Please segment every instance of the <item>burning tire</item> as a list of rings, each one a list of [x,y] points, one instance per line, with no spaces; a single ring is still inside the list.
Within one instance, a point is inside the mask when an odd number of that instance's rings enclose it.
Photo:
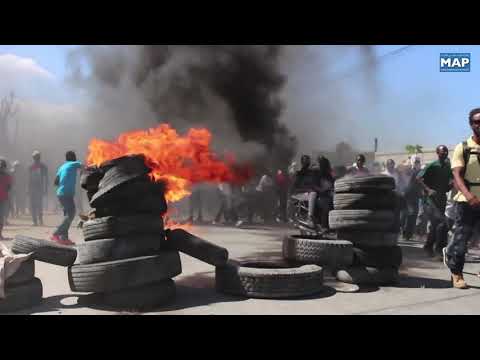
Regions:
[[[176,293],[176,287],[173,280],[169,279],[161,282],[151,284],[144,286],[132,288],[106,294],[96,294],[90,297],[89,303],[110,306],[117,309],[130,310],[148,310],[153,308],[171,303],[175,299]]]
[[[395,215],[392,211],[354,210],[336,210],[329,213],[329,221],[331,229],[336,230],[357,230],[380,231],[387,231],[393,227]]]
[[[388,267],[399,268],[402,264],[403,258],[402,249],[398,246],[393,247],[369,248],[365,247],[361,249],[357,248],[354,249],[354,266],[365,266],[375,268],[384,268]]]
[[[147,173],[151,170],[145,164],[146,158],[142,155],[129,155],[110,160],[103,163],[99,166],[103,171],[107,172],[113,168],[117,168],[123,173],[129,174],[138,173]]]
[[[316,265],[308,265],[300,267],[293,267],[283,262],[271,262],[267,261],[251,262],[241,262],[229,261],[225,267],[216,267],[216,287],[219,292],[232,295],[236,295],[251,298],[279,299],[304,297],[320,293],[323,289],[323,269]]]
[[[167,246],[173,250],[176,250],[186,254],[199,260],[214,266],[220,267],[226,265],[229,255],[227,249],[217,246],[190,234],[180,229],[171,231],[167,230],[166,234],[167,242]]]
[[[336,276],[337,280],[342,282],[359,285],[393,285],[398,283],[399,279],[399,273],[398,268],[391,267],[383,268],[377,268],[361,266],[356,266],[358,267],[354,267],[337,271]]]
[[[73,292],[93,293],[109,293],[159,282],[170,279],[182,273],[180,257],[178,252],[163,252],[155,256],[143,257],[86,265],[74,265],[68,269],[68,276],[70,287]]]
[[[5,291],[6,299],[0,299],[0,313],[9,313],[36,306],[42,302],[43,294],[43,287],[41,281],[37,278],[35,278],[28,282],[17,285],[16,286],[6,287]]]
[[[338,232],[338,239],[346,240],[351,242],[357,247],[392,247],[398,244],[399,233],[376,232],[358,231],[353,231],[343,230]]]
[[[396,198],[393,192],[390,192],[380,196],[373,194],[348,193],[342,194],[336,194],[334,197],[334,210],[395,210]]]
[[[164,236],[164,226],[162,217],[159,215],[135,215],[137,216],[115,217],[108,217],[91,220],[84,223],[83,228],[83,232],[85,241],[126,237],[133,235],[157,234],[160,241]]]
[[[156,255],[162,250],[166,248],[166,243],[162,236],[146,235],[144,236],[134,236],[122,238],[105,239],[89,241],[77,247],[77,259],[79,264],[84,265],[131,258]]]
[[[15,286],[32,281],[35,275],[35,260],[28,260],[23,262],[15,273],[5,281],[7,287]]]
[[[319,240],[314,237],[298,236],[289,236],[284,239],[283,244],[283,256],[286,260],[293,261],[304,264],[314,264],[328,266],[335,268],[339,266],[351,266],[353,262],[353,245],[351,242],[345,241]]]
[[[96,208],[103,209],[111,215],[118,214],[140,214],[144,213],[149,214],[164,214],[167,210],[167,204],[165,198],[165,185],[162,183],[154,183],[149,180],[144,180],[121,185],[102,197],[98,197],[97,194],[92,198],[91,205]]]
[[[80,180],[80,184],[82,188],[88,192],[93,192],[93,193],[97,192],[99,188],[99,184],[105,174],[100,168],[96,167],[90,167],[83,170]]]
[[[376,193],[380,192],[393,191],[395,188],[395,181],[393,178],[386,176],[369,176],[365,177],[347,177],[337,180],[335,184],[335,193]]]
[[[113,198],[121,191],[120,187],[136,181],[141,181],[146,182],[150,180],[147,175],[148,171],[141,172],[125,173],[119,167],[114,167],[107,171],[102,179],[99,184],[98,190],[92,198],[90,202],[92,207],[101,207],[108,203],[113,196]]]
[[[73,265],[77,256],[77,250],[73,247],[59,245],[51,241],[36,239],[24,236],[16,236],[12,246],[12,251],[17,254],[26,254],[33,253],[32,259],[51,264],[65,267]]]

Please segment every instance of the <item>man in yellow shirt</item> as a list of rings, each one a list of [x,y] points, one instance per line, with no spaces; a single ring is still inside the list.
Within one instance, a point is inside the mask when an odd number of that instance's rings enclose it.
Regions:
[[[480,221],[480,108],[471,111],[469,118],[470,126],[473,132],[473,136],[463,143],[458,145],[453,153],[452,166],[455,183],[458,193],[454,198],[457,214],[455,222],[456,230],[453,239],[447,247],[443,250],[445,262],[451,271],[452,275],[453,287],[460,289],[467,289],[468,287],[463,277],[463,272],[465,261],[465,257],[467,250],[467,243],[473,235],[474,228]]]

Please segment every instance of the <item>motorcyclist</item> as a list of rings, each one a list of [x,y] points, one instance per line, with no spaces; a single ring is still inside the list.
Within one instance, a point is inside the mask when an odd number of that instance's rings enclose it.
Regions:
[[[311,157],[307,155],[303,155],[301,159],[301,170],[296,172],[294,181],[290,193],[293,196],[302,201],[308,201],[308,215],[306,220],[302,219],[298,219],[300,224],[310,229],[317,229],[317,222],[315,218],[315,213],[316,205],[319,194],[324,194],[326,188],[321,180],[325,178],[319,174],[324,174],[324,164],[322,159],[322,171],[311,169]],[[331,170],[326,170],[331,176]]]

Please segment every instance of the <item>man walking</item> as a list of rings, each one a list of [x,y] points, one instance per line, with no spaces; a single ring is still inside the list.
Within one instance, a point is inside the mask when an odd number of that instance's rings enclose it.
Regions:
[[[421,168],[421,160],[417,157],[412,157],[411,162],[412,162],[411,167],[405,172],[406,180],[406,186],[404,195],[406,208],[405,211],[405,220],[403,230],[403,236],[406,241],[412,240],[415,231],[415,227],[419,212],[419,201],[422,191],[416,180]]]
[[[3,228],[7,217],[7,213],[9,197],[9,192],[11,187],[12,181],[11,177],[8,172],[7,163],[4,159],[0,159],[0,240],[5,240],[2,234]]]
[[[431,258],[436,255],[441,255],[442,249],[447,245],[448,239],[448,227],[445,215],[447,200],[447,195],[451,190],[453,186],[453,176],[450,164],[448,160],[449,151],[446,146],[441,145],[437,149],[438,160],[431,163],[423,170],[418,174],[417,179],[420,185],[425,190],[426,196],[426,212],[431,224],[430,230],[425,244],[424,249]]]
[[[348,170],[347,175],[355,177],[359,177],[366,176],[370,175],[368,168],[365,166],[366,162],[366,158],[363,154],[359,154],[356,159],[356,163],[349,169]]]
[[[452,274],[452,280],[454,288],[461,289],[467,289],[468,287],[463,276],[463,272],[467,250],[467,243],[471,238],[475,228],[480,222],[480,108],[472,110],[469,117],[469,121],[473,134],[469,139],[456,147],[453,155],[452,166],[456,186],[458,192],[454,199],[456,203],[455,233],[453,239],[444,251],[444,259]]]
[[[30,199],[30,210],[34,226],[43,226],[43,197],[46,196],[48,188],[48,170],[45,164],[41,162],[41,155],[39,151],[34,151],[32,155],[33,159],[33,164],[29,168],[29,176],[28,191]]]
[[[52,240],[63,245],[74,245],[74,243],[70,240],[68,235],[69,229],[75,217],[76,211],[74,197],[75,199],[75,192],[77,176],[77,170],[82,168],[82,164],[77,160],[76,155],[73,151],[68,151],[66,154],[66,161],[58,170],[56,175],[55,184],[57,187],[57,197],[63,209],[64,215],[64,219],[55,232],[52,237]]]
[[[12,202],[12,207],[10,210],[10,212],[13,217],[17,217],[25,215],[26,203],[26,195],[27,189],[25,169],[19,161],[15,161],[12,165],[12,171],[11,169],[13,183],[12,188],[11,194]]]

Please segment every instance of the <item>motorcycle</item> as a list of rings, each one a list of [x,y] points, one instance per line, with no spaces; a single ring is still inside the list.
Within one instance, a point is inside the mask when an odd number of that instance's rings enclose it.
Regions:
[[[331,233],[330,228],[320,225],[323,224],[328,224],[328,214],[333,208],[333,195],[329,192],[327,193],[321,194],[317,197],[314,214],[314,218],[316,226],[312,228],[306,225],[308,221],[309,199],[309,193],[294,194],[290,196],[288,204],[288,217],[289,221],[295,228],[299,230],[302,236],[323,236]]]

